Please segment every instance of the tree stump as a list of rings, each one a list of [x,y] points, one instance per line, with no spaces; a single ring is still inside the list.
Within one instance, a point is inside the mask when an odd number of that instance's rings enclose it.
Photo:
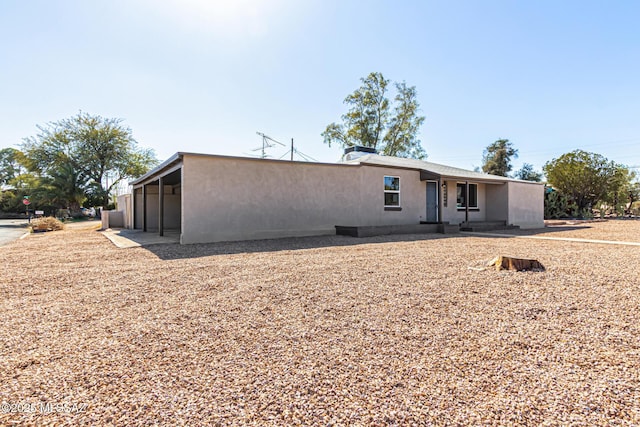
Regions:
[[[526,271],[545,271],[545,267],[538,261],[534,259],[515,258],[503,256],[499,256],[488,262],[487,267],[495,266],[497,270]]]

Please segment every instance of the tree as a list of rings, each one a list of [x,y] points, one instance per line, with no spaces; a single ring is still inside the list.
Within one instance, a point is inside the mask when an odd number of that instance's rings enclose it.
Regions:
[[[543,168],[549,184],[562,193],[573,199],[580,211],[587,211],[599,201],[605,199],[608,191],[616,180],[616,172],[620,165],[608,161],[604,156],[579,150],[575,150],[550,161],[545,164]]]
[[[534,170],[532,165],[528,163],[524,163],[521,169],[514,173],[514,178],[522,180],[528,181],[541,182],[543,174]]]
[[[20,156],[21,154],[19,150],[12,148],[5,148],[0,150],[0,186],[8,185],[11,180],[22,173],[22,168],[20,164]]]
[[[608,188],[601,201],[612,207],[614,212],[618,215],[624,215],[628,203],[633,204],[633,201],[637,199],[637,185],[634,181],[637,174],[626,166],[616,164],[612,176],[609,180]]]
[[[26,172],[17,175],[8,182],[8,186],[12,189],[3,192],[2,202],[0,206],[0,210],[7,212],[15,212],[13,213],[25,212],[25,205],[23,205],[22,200],[24,196],[29,196],[32,204],[39,205],[41,201],[40,195],[41,185],[41,179],[37,176],[35,174]]]
[[[514,148],[512,143],[510,143],[508,139],[499,139],[490,145],[484,150],[483,157],[483,163],[482,168],[483,172],[495,175],[506,177],[508,173],[512,170],[511,157],[518,158],[518,150]]]
[[[393,109],[386,95],[389,82],[381,73],[372,72],[365,78],[361,78],[362,86],[345,98],[344,103],[349,106],[348,112],[342,116],[342,124],[332,123],[328,125],[322,135],[326,144],[336,143],[344,147],[349,147],[357,145],[373,148],[386,155],[402,157],[409,157],[421,159],[426,158],[426,154],[417,135],[426,117],[418,116],[419,106],[415,86],[408,87],[405,82],[394,84],[396,91]]]
[[[131,129],[122,125],[122,119],[100,117],[81,112],[76,116],[55,122],[51,122],[44,126],[37,126],[40,132],[35,136],[25,138],[22,147],[30,170],[46,177],[54,178],[55,174],[63,171],[75,186],[83,189],[99,187],[101,191],[101,201],[104,206],[108,205],[110,191],[123,180],[140,176],[157,163],[153,150],[139,148],[132,134]],[[76,190],[71,190],[69,194],[73,194]]]
[[[84,177],[67,162],[56,169],[51,171],[48,177],[43,178],[41,188],[42,186],[41,197],[46,200],[48,205],[58,208],[68,208],[74,211],[78,211],[86,198],[85,191]]]

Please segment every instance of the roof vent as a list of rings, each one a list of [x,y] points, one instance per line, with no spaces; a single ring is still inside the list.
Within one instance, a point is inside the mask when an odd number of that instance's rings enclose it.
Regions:
[[[348,161],[357,159],[368,154],[377,154],[377,150],[371,147],[357,146],[358,145],[349,147],[344,150],[343,161]]]

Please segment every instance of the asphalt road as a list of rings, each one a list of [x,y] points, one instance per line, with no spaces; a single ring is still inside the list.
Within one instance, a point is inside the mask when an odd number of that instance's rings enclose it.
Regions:
[[[0,246],[5,245],[10,242],[16,240],[27,232],[26,226],[28,222],[25,220],[0,219]]]

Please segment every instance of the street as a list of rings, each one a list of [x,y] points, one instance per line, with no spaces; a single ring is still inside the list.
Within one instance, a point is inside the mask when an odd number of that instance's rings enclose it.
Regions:
[[[27,233],[27,229],[24,227],[27,225],[27,221],[23,219],[0,219],[0,246],[6,245],[8,243],[17,239],[24,234]]]

